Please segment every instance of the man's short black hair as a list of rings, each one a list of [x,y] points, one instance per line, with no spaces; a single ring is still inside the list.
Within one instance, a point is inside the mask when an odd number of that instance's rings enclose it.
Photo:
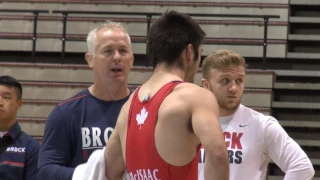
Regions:
[[[15,88],[17,91],[17,95],[18,99],[21,99],[22,97],[22,86],[18,80],[13,77],[9,76],[0,76],[0,85],[4,85],[6,86]]]
[[[196,22],[190,17],[186,14],[177,12],[172,10],[161,15],[152,25],[149,30],[148,35],[148,57],[154,68],[158,64],[163,62],[170,66],[174,65],[181,66],[181,61],[180,56],[182,52],[188,45],[188,44],[192,44],[194,49],[195,59],[197,59],[199,55],[198,51],[199,47],[204,41],[206,34]]]

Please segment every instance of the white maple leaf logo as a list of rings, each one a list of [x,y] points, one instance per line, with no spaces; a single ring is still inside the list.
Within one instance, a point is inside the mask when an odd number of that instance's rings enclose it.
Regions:
[[[140,115],[139,113],[138,115],[137,113],[136,118],[138,125],[140,125],[140,129],[141,129],[141,125],[144,124],[145,121],[148,115],[148,113],[144,107],[141,109]]]

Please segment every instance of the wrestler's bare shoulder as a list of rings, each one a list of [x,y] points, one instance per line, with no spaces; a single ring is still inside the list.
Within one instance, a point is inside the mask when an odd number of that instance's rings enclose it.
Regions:
[[[125,126],[126,127],[128,120],[128,115],[130,107],[130,106],[133,96],[134,92],[133,94],[132,92],[128,99],[124,104],[122,107],[117,120],[117,125],[120,130],[124,130]]]
[[[174,94],[178,95],[182,99],[194,102],[195,101],[203,101],[204,99],[211,100],[216,100],[216,99],[212,92],[195,84],[189,83],[182,83],[178,85],[177,85],[173,91]]]

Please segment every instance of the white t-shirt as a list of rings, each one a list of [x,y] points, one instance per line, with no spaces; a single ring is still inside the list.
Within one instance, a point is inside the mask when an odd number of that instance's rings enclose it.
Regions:
[[[224,135],[228,151],[230,164],[230,180],[264,180],[266,176],[267,167],[271,159],[280,167],[282,171],[286,173],[285,180],[308,180],[312,179],[314,172],[311,162],[305,153],[295,141],[291,139],[276,119],[270,116],[266,116],[242,105],[241,104],[233,115],[219,118]],[[199,163],[199,180],[203,180],[204,163],[205,157],[204,151],[202,148]]]

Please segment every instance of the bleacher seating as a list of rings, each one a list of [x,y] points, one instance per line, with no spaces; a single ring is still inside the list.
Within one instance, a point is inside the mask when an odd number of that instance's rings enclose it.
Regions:
[[[191,2],[177,1],[110,1],[106,2],[100,1],[66,1],[52,0],[48,1],[27,0],[23,1],[4,1],[2,8],[17,8],[22,7],[26,9],[72,10],[111,11],[134,12],[163,12],[167,9],[174,9],[181,12],[194,13],[216,13],[243,14],[244,9],[247,14],[271,14],[280,15],[280,19],[270,19],[268,32],[268,45],[267,56],[277,58],[285,58],[286,52],[288,4],[282,3],[265,3],[268,1],[259,1],[260,3],[245,3],[245,1],[239,3],[228,2],[224,3],[217,1],[206,2],[196,1]],[[262,57],[263,31],[263,19],[237,18],[220,18],[196,17],[197,21],[208,34],[203,54],[208,55],[215,49],[227,48],[232,49],[247,57]],[[86,46],[83,42],[89,30],[108,19],[122,22],[127,29],[132,37],[133,49],[136,54],[146,54],[145,46],[147,29],[145,17],[124,16],[110,15],[88,15],[68,14],[66,52],[86,52]],[[20,16],[2,15],[0,17],[6,28],[0,31],[0,42],[6,43],[7,46],[0,47],[0,50],[8,50],[27,51],[31,49],[32,41],[23,39],[32,39],[32,16]],[[38,29],[37,52],[60,52],[62,47],[62,14],[53,14],[47,15],[43,14],[39,16]],[[15,41],[9,41],[5,39],[9,37],[16,39]]]
[[[295,30],[289,26],[293,24],[306,23],[319,24],[320,20],[316,17],[299,17],[304,11],[292,15],[292,7],[296,10],[298,5],[318,4],[311,0],[244,0],[232,0],[224,1],[220,0],[192,1],[171,0],[163,1],[122,1],[112,0],[108,1],[90,0],[1,0],[0,9],[29,9],[62,10],[109,11],[132,12],[162,12],[168,9],[172,9],[188,13],[261,14],[267,14],[280,15],[280,19],[270,19],[268,30],[268,43],[267,54],[268,60],[275,59],[276,65],[271,67],[276,71],[253,70],[250,66],[247,75],[246,87],[242,103],[262,113],[275,116],[288,133],[304,149],[311,159],[316,171],[315,180],[319,180],[320,172],[319,173],[320,159],[319,153],[320,141],[318,131],[320,127],[319,119],[320,109],[318,72],[300,71],[283,71],[277,69],[317,69],[320,65],[310,63],[310,60],[319,59],[319,53],[307,53],[316,50],[314,43],[320,39],[317,35],[304,35],[291,33]],[[24,131],[32,135],[41,143],[46,119],[52,108],[62,100],[75,94],[92,83],[92,73],[87,65],[79,65],[85,60],[81,58],[78,64],[42,64],[43,59],[38,59],[38,63],[0,62],[0,75],[9,74],[21,80],[24,88],[23,98],[25,102],[19,113],[18,119]],[[207,55],[217,49],[225,48],[235,50],[246,58],[256,58],[261,65],[264,19],[207,17],[195,17],[197,21],[208,34],[203,55]],[[84,53],[86,49],[85,37],[89,30],[108,19],[121,22],[132,37],[134,54],[144,55],[146,51],[147,17],[135,16],[101,15],[89,15],[69,14],[66,30],[66,53]],[[1,13],[0,44],[6,44],[0,47],[0,51],[23,51],[30,52],[32,46],[33,18],[32,14],[13,14]],[[63,19],[62,14],[39,14],[38,22],[37,52],[61,52],[62,46],[62,40]],[[150,77],[152,70],[148,67],[134,66],[129,77],[130,88],[134,89]],[[278,180],[283,179],[283,173],[271,162],[268,180]],[[310,51],[307,47],[308,43],[301,48],[298,42],[312,42],[313,46]],[[310,65],[295,65],[297,59],[301,61],[308,61]],[[201,69],[196,76],[195,83],[199,84],[201,77]],[[306,52],[289,52],[300,48]],[[152,16],[151,23],[156,18]]]
[[[0,63],[0,73],[14,76],[22,82],[24,89],[23,99],[25,100],[24,105],[19,112],[18,115],[22,117],[47,117],[55,105],[56,105],[61,101],[75,94],[90,85],[92,81],[92,72],[87,65],[49,64],[23,63]],[[247,74],[246,89],[242,100],[245,105],[255,107],[260,111],[266,114],[271,114],[270,110],[272,98],[272,90],[273,82],[275,78],[275,74],[271,71],[248,70]],[[151,75],[153,69],[145,67],[133,67],[129,76],[129,87],[133,90],[139,85],[146,81]],[[200,69],[196,76],[195,81],[200,86],[201,72]]]
[[[23,63],[0,63],[0,76],[5,74],[14,76],[21,80],[24,90],[23,96],[24,104],[18,113],[18,119],[24,131],[36,137],[40,142],[43,135],[46,119],[46,118],[54,107],[56,105],[61,101],[77,93],[83,89],[91,85],[92,79],[92,71],[85,65],[70,65]],[[248,70],[246,84],[248,88],[245,91],[243,98],[242,103],[249,106],[253,106],[254,109],[270,116],[271,112],[270,106],[271,108],[272,93],[271,89],[276,75],[271,71]],[[151,76],[152,69],[143,67],[133,67],[129,77],[130,89],[134,90],[138,85],[143,83],[147,78]],[[197,75],[196,82],[199,84],[201,76],[201,70]]]
[[[93,73],[87,65],[63,64],[56,64],[34,63],[20,63],[0,62],[0,74],[6,74],[15,76],[17,79],[25,81],[42,81],[65,82],[74,82],[91,83],[93,80]],[[246,79],[246,84],[245,84],[247,88],[257,88],[261,89],[265,88],[270,89],[273,87],[273,82],[275,79],[275,75],[273,71],[269,71],[255,70],[248,69]],[[142,67],[134,66],[131,70],[129,76],[129,84],[138,85],[146,81],[151,75],[152,71],[152,67]],[[195,82],[199,85],[201,78],[201,73],[200,69],[195,78]]]

